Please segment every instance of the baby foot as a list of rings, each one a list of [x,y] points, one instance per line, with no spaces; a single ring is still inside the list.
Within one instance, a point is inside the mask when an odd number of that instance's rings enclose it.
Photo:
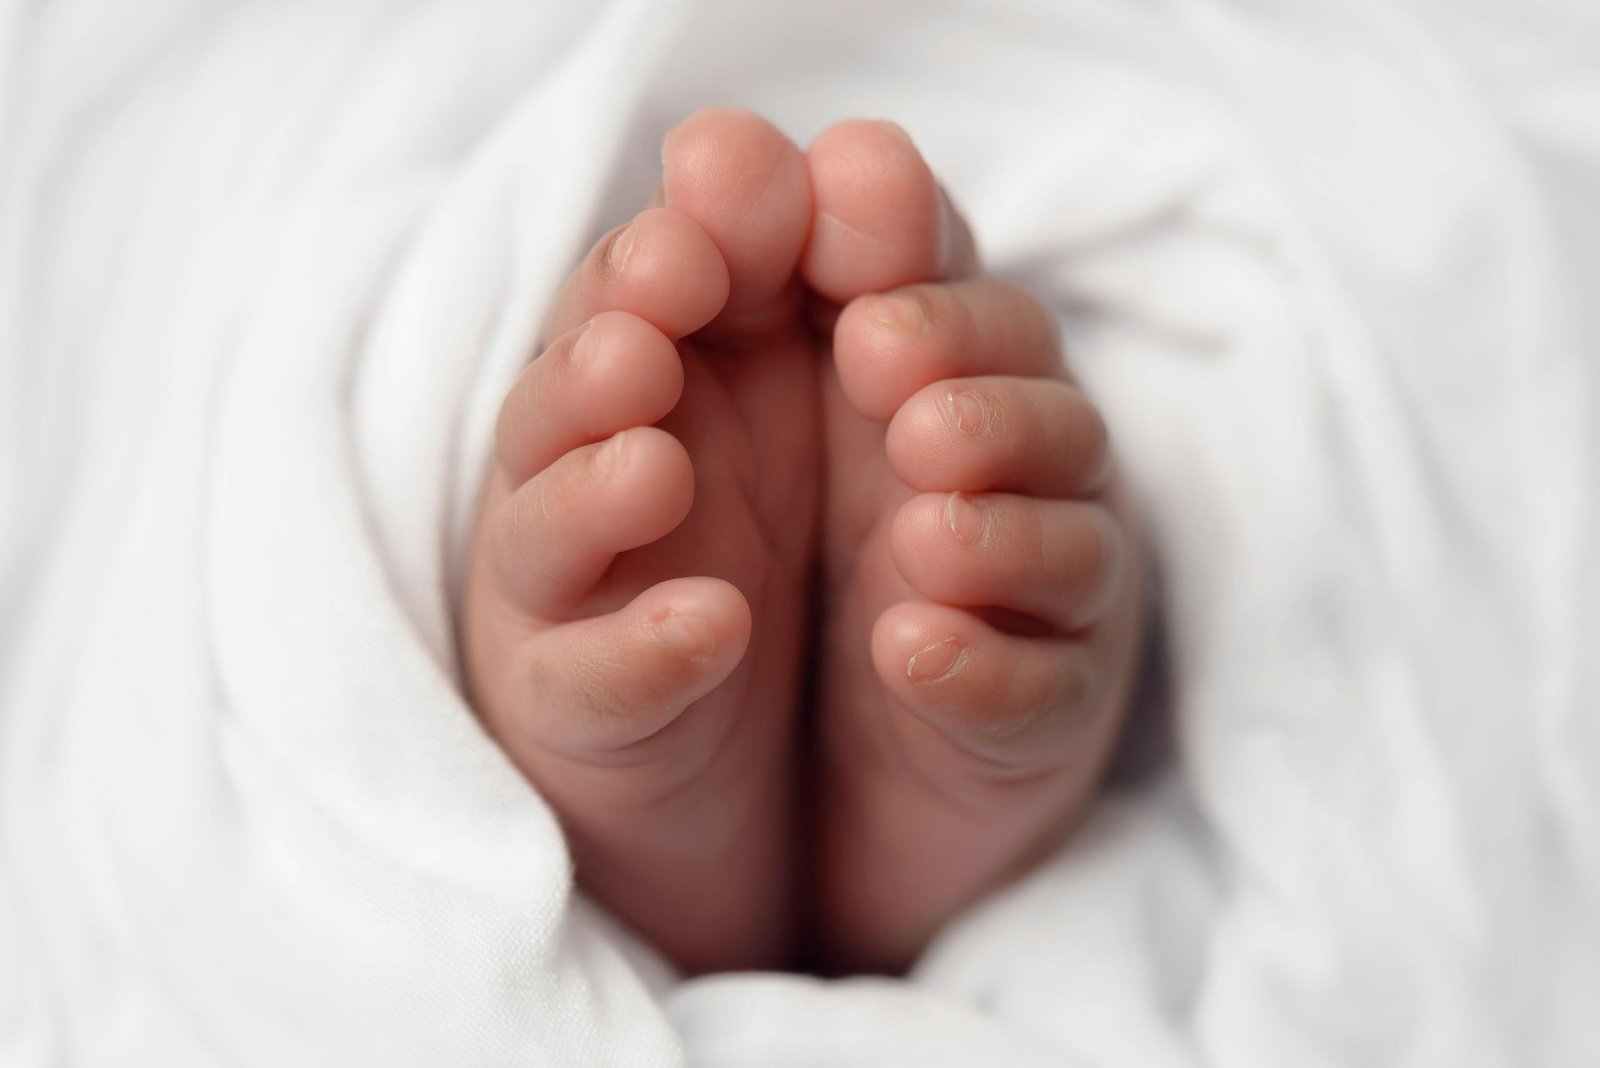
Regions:
[[[815,440],[818,372],[814,345],[802,324],[796,266],[812,216],[807,174],[800,151],[769,124],[742,112],[702,111],[667,136],[660,203],[601,240],[566,285],[547,335],[555,338],[510,390],[499,417],[495,467],[478,518],[464,607],[464,656],[472,698],[489,730],[556,811],[566,830],[580,884],[691,972],[779,964],[792,929],[792,745],[820,470]]]
[[[801,271],[811,288],[838,305],[832,364],[822,395],[828,449],[823,553],[826,605],[821,653],[817,905],[824,948],[835,968],[894,971],[906,966],[942,922],[986,890],[1027,867],[1059,840],[1091,798],[1129,701],[1140,626],[1141,581],[1129,534],[1129,514],[1111,479],[1105,427],[1095,409],[1062,374],[1053,316],[1016,286],[976,275],[971,240],[906,135],[888,124],[856,122],[833,126],[806,152],[817,216]]]

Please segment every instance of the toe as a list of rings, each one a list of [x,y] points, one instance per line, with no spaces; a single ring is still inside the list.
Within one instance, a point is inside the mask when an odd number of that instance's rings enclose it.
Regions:
[[[749,316],[786,294],[797,295],[791,280],[811,221],[810,189],[804,158],[790,140],[768,122],[748,112],[727,108],[702,110],[674,129],[665,140],[662,154],[664,203],[696,221],[715,243],[729,270],[729,292],[723,317],[737,321]]]
[[[694,471],[684,447],[668,433],[652,427],[637,427],[620,432],[605,442],[574,449],[518,488],[503,501],[491,535],[490,549],[498,574],[517,604],[531,614],[548,617],[563,617],[596,584],[618,553],[654,542],[674,530],[691,510],[694,494]]]
[[[806,154],[815,212],[801,270],[808,285],[828,299],[843,303],[859,295],[971,272],[975,260],[969,231],[949,205],[932,172],[903,129],[893,123],[853,119],[830,127],[813,142]]]
[[[721,683],[742,659],[751,634],[749,604],[733,585],[711,577],[668,580],[644,591],[616,612],[551,628],[532,637],[515,669],[523,675],[518,691],[537,695],[516,723],[502,725],[543,751],[598,762],[625,758],[630,766],[671,757],[669,749],[683,746],[663,733],[687,707]],[[699,722],[696,731],[726,729],[726,724]],[[651,742],[650,753],[637,748]]]
[[[603,440],[629,427],[651,425],[663,419],[679,400],[684,384],[683,366],[673,342],[647,321],[624,312],[602,312],[581,326],[558,337],[543,354],[525,369],[502,405],[496,431],[498,458],[513,483],[520,484],[572,449]]]
[[[728,268],[711,237],[690,216],[667,207],[645,210],[628,223],[608,233],[594,247],[568,281],[556,301],[547,328],[547,337],[566,333],[603,311],[623,311],[643,319],[672,339],[682,338],[706,325],[721,311],[729,293]]]
[[[895,565],[912,588],[932,602],[975,608],[998,608],[1032,617],[1061,632],[1079,631],[1103,618],[1121,590],[1126,553],[1124,532],[1106,507],[1084,502],[1045,500],[999,493],[974,495],[925,493],[904,505],[893,519],[890,541]]]
[[[964,753],[984,759],[987,771],[1019,775],[1057,768],[1098,705],[1090,651],[1082,644],[1062,638],[1027,637],[1005,634],[965,611],[924,602],[907,602],[891,607],[879,618],[872,635],[873,667],[897,704],[936,729]]]
[[[998,490],[1055,497],[1085,496],[1102,490],[1109,476],[1110,452],[1106,426],[1098,411],[1076,387],[1061,379],[982,376],[941,381],[919,391],[895,413],[886,438],[887,455],[896,474],[913,488],[924,491],[957,491],[972,493]]]
[[[834,332],[834,359],[844,396],[858,412],[871,419],[887,421],[914,392],[942,379],[988,374],[1043,375],[1060,373],[1060,346],[1055,319],[1035,298],[1017,286],[991,279],[975,281],[907,286],[889,293],[868,295],[854,300],[842,311]]]

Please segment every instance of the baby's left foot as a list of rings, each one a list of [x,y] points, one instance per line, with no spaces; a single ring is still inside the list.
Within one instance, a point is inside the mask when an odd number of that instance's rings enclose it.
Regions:
[[[1127,507],[1112,478],[1104,423],[1091,403],[1063,374],[1052,314],[1014,285],[977,275],[969,234],[944,205],[930,171],[903,134],[884,123],[844,123],[825,133],[807,152],[817,216],[801,271],[812,289],[843,306],[833,330],[833,373],[824,384],[828,498],[823,550],[828,609],[822,633],[818,904],[824,949],[835,968],[894,971],[904,967],[953,912],[1039,859],[1070,828],[1093,795],[1129,702],[1140,628],[1141,582]]]

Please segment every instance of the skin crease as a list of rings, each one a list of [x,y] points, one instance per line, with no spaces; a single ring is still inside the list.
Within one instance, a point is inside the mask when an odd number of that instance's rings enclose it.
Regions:
[[[562,819],[581,886],[689,972],[809,965],[825,971],[900,971],[954,912],[1050,850],[1087,805],[1117,735],[1137,655],[1141,582],[1126,503],[1112,472],[1105,428],[1091,404],[1061,376],[1054,320],[1023,291],[980,276],[971,239],[903,130],[863,120],[831,126],[804,153],[757,116],[720,108],[693,116],[667,136],[658,204],[600,239],[558,296],[541,353],[507,394],[470,557],[461,631],[470,695],[487,728]],[[812,708],[798,707],[807,672],[815,676]]]

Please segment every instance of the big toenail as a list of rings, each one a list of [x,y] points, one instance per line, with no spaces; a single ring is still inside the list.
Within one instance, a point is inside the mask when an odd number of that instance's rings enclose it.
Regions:
[[[976,436],[989,429],[992,413],[990,407],[980,395],[965,391],[946,390],[945,403],[947,415],[957,430],[967,436]]]
[[[914,682],[926,682],[942,678],[952,674],[961,667],[967,656],[967,651],[955,637],[949,637],[925,646],[910,657],[906,667],[907,677]]]
[[[891,120],[879,119],[874,121],[884,130],[909,147],[915,147],[909,132],[901,125]]]
[[[980,545],[987,539],[991,523],[989,508],[956,491],[947,497],[945,512],[945,523],[959,541],[967,545]]]
[[[920,333],[925,329],[928,320],[922,305],[913,298],[902,296],[881,296],[872,301],[868,309],[873,318],[889,328],[906,333]]]
[[[592,320],[583,325],[578,336],[571,346],[569,360],[575,366],[580,366],[590,361],[597,351],[597,342]]]
[[[692,659],[701,660],[709,658],[716,650],[716,636],[711,626],[705,620],[693,615],[685,615],[671,612],[658,622],[658,632],[665,645]]]
[[[939,192],[938,240],[940,275],[948,275],[956,269],[957,239],[960,228],[954,207],[945,191],[941,185]]]
[[[624,269],[636,243],[637,224],[631,223],[616,235],[607,251],[606,258],[609,273],[613,277],[620,275]]]

